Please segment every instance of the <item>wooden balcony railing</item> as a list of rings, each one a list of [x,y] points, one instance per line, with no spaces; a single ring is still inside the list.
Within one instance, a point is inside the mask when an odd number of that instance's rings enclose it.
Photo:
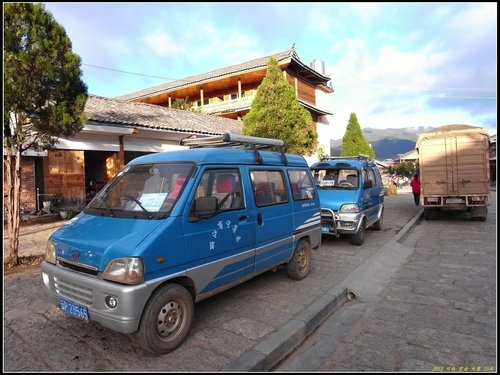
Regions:
[[[229,101],[223,101],[221,102],[208,104],[201,107],[202,112],[206,114],[215,114],[220,113],[233,112],[242,110],[249,109],[253,100],[255,97],[255,95],[248,97],[244,97],[236,99],[233,99]]]

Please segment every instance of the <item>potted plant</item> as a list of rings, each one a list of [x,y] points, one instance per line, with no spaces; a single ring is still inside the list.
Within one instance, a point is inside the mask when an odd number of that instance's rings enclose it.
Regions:
[[[59,211],[60,216],[62,220],[66,220],[68,217],[68,211],[66,209],[62,209],[64,210]]]
[[[58,192],[57,192],[53,194],[50,200],[51,202],[52,207],[58,207],[62,204],[63,198],[62,193]]]
[[[78,207],[69,207],[66,209],[67,215],[67,219],[71,219],[77,215],[83,210]]]

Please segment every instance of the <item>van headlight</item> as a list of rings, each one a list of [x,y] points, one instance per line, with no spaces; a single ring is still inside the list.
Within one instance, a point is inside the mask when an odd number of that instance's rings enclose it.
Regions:
[[[113,281],[125,284],[135,285],[143,283],[144,279],[144,266],[142,260],[138,258],[128,257],[122,258],[117,258],[109,262],[104,271],[102,277],[106,280]]]
[[[45,254],[45,261],[54,264],[56,263],[56,249],[54,243],[50,240],[48,240],[46,245]]]
[[[340,212],[347,213],[357,213],[359,212],[359,208],[357,204],[345,204],[341,207]]]

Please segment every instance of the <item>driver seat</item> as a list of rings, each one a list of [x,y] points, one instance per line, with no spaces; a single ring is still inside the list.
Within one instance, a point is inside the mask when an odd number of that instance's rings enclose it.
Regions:
[[[353,174],[350,174],[346,176],[346,182],[349,183],[355,187],[357,187],[358,183],[358,179],[357,175]]]
[[[236,193],[237,184],[234,174],[221,174],[217,176],[216,187],[216,193],[212,194],[218,198],[219,204],[223,204],[218,208],[223,209],[227,209],[236,208],[240,206],[239,198]]]
[[[186,176],[182,174],[180,174],[177,178],[174,185],[173,184],[173,188],[168,197],[170,199],[176,199],[180,192],[185,182],[186,178]]]

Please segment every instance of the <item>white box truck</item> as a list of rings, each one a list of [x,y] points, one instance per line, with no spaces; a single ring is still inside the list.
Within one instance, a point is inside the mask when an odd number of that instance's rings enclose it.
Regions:
[[[424,218],[428,220],[436,217],[439,211],[447,212],[458,211],[469,212],[472,220],[486,221],[490,190],[489,171],[489,134],[486,129],[469,125],[446,125],[436,128],[431,132],[420,134],[416,142],[419,159],[419,171],[421,183],[421,190],[420,201],[424,208]]]

